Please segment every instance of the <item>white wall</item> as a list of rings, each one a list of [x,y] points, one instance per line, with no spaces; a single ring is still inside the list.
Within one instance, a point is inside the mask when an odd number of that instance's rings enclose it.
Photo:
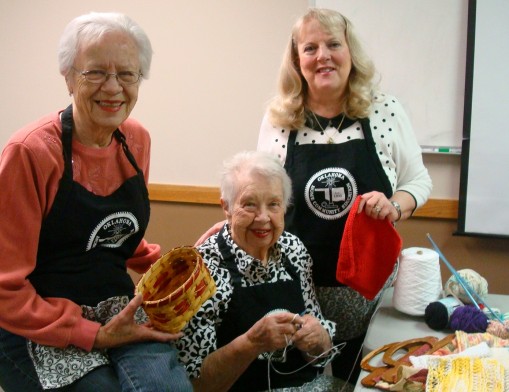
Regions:
[[[63,78],[58,72],[56,48],[61,32],[70,19],[88,11],[122,11],[134,18],[149,33],[155,52],[150,79],[143,82],[138,103],[133,114],[149,128],[153,141],[152,167],[150,179],[151,183],[216,186],[222,160],[240,149],[255,149],[258,130],[266,103],[274,92],[280,60],[293,22],[315,1],[299,0],[223,0],[216,2],[201,0],[147,0],[142,2],[131,0],[90,1],[82,2],[63,0],[0,0],[0,47],[3,51],[0,66],[0,80],[2,99],[0,107],[0,146],[4,145],[10,134],[20,127],[46,113],[66,106],[70,102]],[[458,198],[459,157],[426,156],[425,160],[434,181],[433,198]],[[369,34],[370,27],[359,16],[374,17],[376,13],[365,0],[343,0],[337,4],[345,4],[344,13],[352,19],[362,34]],[[415,33],[405,21],[404,11],[415,13],[407,6],[399,19],[392,23],[401,23],[399,40],[412,42]],[[379,41],[367,44],[368,51],[382,45],[389,51],[394,45],[394,37],[381,30]],[[420,68],[405,77],[406,84],[425,84],[430,76]],[[429,37],[436,42],[436,25],[428,13],[421,13],[422,21],[429,21]],[[397,94],[396,81],[384,76],[383,86],[386,91]],[[449,123],[458,121],[462,113],[446,104]],[[409,104],[416,101],[402,96],[414,124],[420,121]],[[389,55],[402,64],[409,60],[404,52],[393,52]],[[449,71],[457,84],[465,70],[459,65],[457,72]],[[444,95],[458,94],[458,86],[447,86],[443,90]],[[396,1],[405,2],[410,0],[384,0],[381,4],[390,5]],[[348,11],[353,4],[360,4],[352,16]],[[457,96],[457,105],[462,104],[462,97]],[[456,6],[459,0],[447,0]]]
[[[410,116],[416,135],[421,146],[445,146],[460,147],[463,133],[463,113],[465,82],[468,0],[311,0],[310,4],[314,6],[335,9],[341,12],[353,22],[381,76],[381,89],[398,97]],[[433,180],[432,198],[447,199],[457,199],[459,194],[460,162],[460,155],[429,154],[425,152],[424,161]]]
[[[381,89],[398,97],[406,109],[413,123],[415,132],[421,146],[446,146],[461,147],[463,124],[463,108],[465,85],[465,71],[467,30],[468,0],[463,0],[315,0],[316,6],[335,9],[341,12],[351,20],[359,33],[381,76]]]
[[[307,0],[225,0],[217,1],[193,0],[157,0],[137,1],[133,0],[85,1],[51,0],[0,0],[0,46],[3,52],[0,64],[0,85],[2,89],[2,104],[0,108],[0,146],[4,145],[11,133],[23,125],[50,111],[67,106],[70,101],[63,79],[58,72],[56,49],[60,35],[67,23],[74,17],[90,11],[121,11],[129,15],[141,25],[150,37],[155,51],[150,79],[141,84],[139,101],[132,114],[148,127],[154,139],[150,182],[175,184],[218,185],[218,172],[223,159],[242,149],[255,149],[258,131],[266,102],[273,95],[281,56],[294,21],[308,6]]]

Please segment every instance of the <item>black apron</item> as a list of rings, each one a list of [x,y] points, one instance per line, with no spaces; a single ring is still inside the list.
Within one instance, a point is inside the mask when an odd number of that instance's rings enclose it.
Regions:
[[[221,326],[217,329],[217,348],[222,347],[244,333],[269,312],[278,309],[283,309],[293,313],[300,313],[305,310],[299,276],[297,272],[288,260],[284,260],[284,266],[292,278],[292,281],[278,281],[274,283],[263,283],[255,286],[241,287],[241,275],[237,267],[233,251],[220,232],[218,236],[218,246],[223,258],[223,266],[228,269],[232,277],[233,293],[228,309],[224,316]],[[268,389],[268,359],[259,357],[249,366],[232,387],[229,391],[264,391]],[[271,368],[270,373],[271,388],[278,388],[294,386],[299,386],[314,379],[318,375],[318,370],[310,365],[298,372],[290,375],[280,375]],[[281,372],[291,372],[303,366],[307,363],[298,349],[294,348],[286,351],[286,362],[273,361],[274,367]]]
[[[115,296],[127,296],[132,299],[134,292],[134,285],[126,269],[126,260],[132,256],[144,235],[149,220],[150,206],[143,174],[136,163],[126,144],[124,135],[117,129],[113,134],[121,144],[127,158],[138,173],[127,180],[109,196],[97,196],[73,180],[72,145],[72,131],[73,127],[72,104],[62,114],[62,139],[64,162],[64,170],[54,202],[48,215],[42,223],[35,270],[28,277],[38,294],[44,297],[63,297],[81,305],[95,306],[99,302]]]
[[[293,202],[289,207],[285,216],[285,229],[301,239],[312,256],[313,262],[313,279],[317,287],[325,287],[342,286],[335,279],[340,243],[348,214],[357,196],[372,191],[381,191],[389,198],[393,192],[388,178],[384,171],[377,153],[370,126],[369,119],[359,119],[365,139],[358,139],[338,144],[295,144],[297,131],[291,131],[288,142],[285,168],[292,180]]]

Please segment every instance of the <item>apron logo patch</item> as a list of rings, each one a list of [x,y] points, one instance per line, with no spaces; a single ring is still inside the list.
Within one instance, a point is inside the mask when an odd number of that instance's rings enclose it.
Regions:
[[[328,220],[336,220],[347,214],[358,193],[357,185],[354,178],[350,172],[343,168],[332,167],[321,170],[313,175],[306,184],[305,191],[305,200],[310,210],[319,217]]]
[[[95,228],[89,238],[86,250],[86,252],[98,246],[110,248],[115,248],[119,247],[132,235],[139,231],[139,225],[135,216],[129,212],[124,211],[112,214],[103,219]]]

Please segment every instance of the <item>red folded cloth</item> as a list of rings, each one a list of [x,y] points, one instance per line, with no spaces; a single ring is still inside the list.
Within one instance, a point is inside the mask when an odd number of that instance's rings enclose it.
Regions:
[[[381,289],[392,272],[402,247],[402,240],[392,223],[388,219],[376,220],[366,215],[365,211],[357,214],[358,206],[362,196],[358,196],[348,215],[343,235],[341,242],[336,274],[336,280],[356,290],[368,300],[372,300]]]

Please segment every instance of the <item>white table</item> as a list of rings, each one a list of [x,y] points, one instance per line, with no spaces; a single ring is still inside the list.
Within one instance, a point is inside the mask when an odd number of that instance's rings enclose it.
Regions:
[[[379,307],[372,318],[364,341],[363,356],[384,345],[390,343],[404,341],[409,339],[420,338],[428,336],[434,336],[440,339],[452,333],[450,330],[436,331],[427,326],[425,322],[424,316],[413,316],[405,314],[395,309],[392,305],[393,288],[389,288],[384,294]],[[487,294],[486,303],[492,308],[498,308],[504,313],[509,311],[509,295]],[[369,373],[362,371],[360,375],[355,388],[355,392],[372,392],[377,389],[363,387],[360,382]],[[380,358],[374,358],[371,362],[372,365],[377,366],[382,365]]]

